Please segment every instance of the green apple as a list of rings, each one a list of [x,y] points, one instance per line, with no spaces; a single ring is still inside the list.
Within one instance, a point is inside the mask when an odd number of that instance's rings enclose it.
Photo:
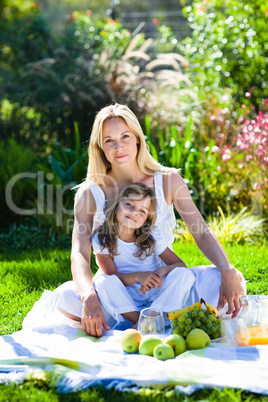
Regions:
[[[141,336],[137,330],[132,328],[130,329],[126,329],[121,336],[120,341],[121,346],[124,351],[128,353],[134,353],[138,351],[140,342],[141,340]]]
[[[169,345],[164,343],[160,344],[159,344],[154,348],[153,352],[153,356],[158,359],[161,360],[166,360],[174,358],[175,355],[174,352],[173,348]]]
[[[139,346],[139,354],[153,356],[153,352],[155,347],[159,344],[162,344],[162,340],[159,338],[157,336],[148,334],[149,335],[144,335],[141,340]]]
[[[191,349],[200,349],[208,347],[210,344],[210,338],[208,334],[204,331],[202,329],[196,328],[190,331],[186,339],[186,343],[188,348]]]
[[[186,343],[184,339],[181,335],[175,334],[170,334],[164,341],[164,343],[169,345],[173,348],[175,355],[176,356],[177,356],[185,352],[186,348]]]

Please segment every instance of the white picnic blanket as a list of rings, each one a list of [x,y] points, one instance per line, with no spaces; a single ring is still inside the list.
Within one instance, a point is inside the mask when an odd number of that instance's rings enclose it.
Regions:
[[[87,388],[93,385],[101,384],[108,388],[114,387],[119,390],[134,390],[141,386],[148,387],[158,387],[173,386],[180,391],[190,393],[203,387],[233,387],[268,395],[268,345],[234,348],[224,347],[219,343],[211,343],[210,347],[202,350],[188,351],[172,360],[160,361],[153,357],[136,354],[127,354],[121,350],[120,337],[123,331],[115,330],[106,332],[104,336],[99,339],[86,335],[80,328],[75,328],[61,321],[57,325],[44,322],[37,327],[25,329],[12,334],[0,337],[0,383],[21,382],[25,379],[39,379],[54,387],[60,392],[69,392]]]

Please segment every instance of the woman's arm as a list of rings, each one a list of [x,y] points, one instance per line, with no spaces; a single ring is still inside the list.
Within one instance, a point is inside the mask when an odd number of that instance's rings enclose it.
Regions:
[[[90,190],[86,189],[80,188],[76,194],[74,208],[74,215],[75,219],[72,237],[71,266],[73,278],[78,292],[81,298],[82,304],[82,329],[87,333],[94,336],[102,337],[102,326],[108,331],[109,327],[105,319],[97,296],[93,284],[93,278],[90,265],[91,253],[91,238],[94,214],[95,214],[95,202]]]
[[[236,271],[230,262],[226,253],[214,234],[208,227],[193,201],[187,186],[181,176],[175,173],[168,175],[164,175],[164,190],[167,202],[173,204],[188,228],[195,240],[198,247],[213,264],[219,268],[222,278],[219,301],[219,306],[223,306],[225,298],[227,299],[229,309],[227,310],[228,315],[232,313],[232,317],[236,317],[241,307],[239,300],[239,296],[243,294],[241,283]]]
[[[158,275],[153,271],[147,271],[139,272],[141,271],[136,271],[129,273],[124,273],[118,272],[113,260],[110,255],[104,254],[97,254],[98,263],[100,267],[104,274],[109,275],[116,275],[122,282],[125,286],[129,286],[135,283],[139,282],[150,288],[156,287],[154,286],[160,287],[162,283]]]

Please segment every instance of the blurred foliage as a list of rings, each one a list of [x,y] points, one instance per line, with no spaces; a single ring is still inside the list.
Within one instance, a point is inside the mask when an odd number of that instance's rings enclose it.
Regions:
[[[17,220],[22,217],[13,210],[15,209],[30,209],[30,204],[35,198],[37,194],[36,174],[38,167],[38,157],[28,148],[19,144],[11,137],[8,141],[0,141],[0,158],[1,162],[0,173],[0,187],[2,190],[0,196],[0,205],[1,209],[0,220],[0,224],[2,228],[16,219]],[[11,200],[13,205],[9,205]]]
[[[28,35],[27,27],[30,27],[31,37],[39,36],[40,28],[44,22],[38,9],[24,18],[14,19],[11,29],[4,30],[4,34],[0,36],[2,43],[1,49],[8,49],[3,55],[6,66],[6,75],[0,91],[11,104],[10,112],[8,118],[2,119],[3,131],[3,136],[8,137],[12,132],[16,134],[17,139],[23,139],[33,148],[43,146],[48,142],[53,143],[56,139],[69,147],[72,141],[74,121],[78,121],[82,140],[88,139],[88,134],[97,110],[113,100],[105,90],[103,79],[98,73],[96,66],[99,55],[104,49],[111,48],[114,54],[120,56],[130,40],[128,31],[122,29],[119,23],[114,24],[109,21],[102,21],[94,24],[89,15],[76,13],[72,17],[66,26],[65,34],[55,41],[52,36],[48,36],[47,29],[43,29],[46,33],[44,44],[36,43],[40,49],[40,54],[31,53],[29,58],[26,53],[22,52],[25,58],[21,60],[19,51],[12,54],[12,61],[9,49],[15,48],[13,44],[18,42],[16,30],[20,27],[20,38],[26,45],[18,43],[20,48],[30,46],[31,40]],[[33,110],[31,116],[20,113],[23,108],[26,112]],[[34,131],[36,136],[27,136]]]
[[[268,54],[268,32],[267,28],[268,18],[268,1],[258,0],[252,2],[248,0],[227,0],[223,2],[218,0],[195,0],[185,7],[184,11],[192,30],[192,35],[183,41],[185,55],[189,57],[189,68],[187,72],[194,76],[194,80],[199,97],[203,102],[210,101],[212,95],[221,98],[224,87],[229,87],[231,91],[231,97],[239,106],[244,103],[248,105],[248,100],[245,96],[245,92],[251,92],[254,87],[254,95],[251,101],[256,107],[260,104],[262,99],[268,97],[268,72],[267,68]]]
[[[170,127],[166,126],[165,131],[161,130],[160,125],[153,131],[149,116],[146,116],[146,136],[150,151],[153,157],[164,166],[171,166],[177,168],[187,184],[193,199],[196,203],[201,213],[207,218],[209,212],[217,212],[217,206],[220,205],[225,208],[227,199],[229,196],[230,189],[225,180],[220,170],[220,167],[222,163],[219,152],[219,147],[215,146],[215,139],[210,139],[209,143],[197,148],[193,128],[193,120],[191,115],[184,132],[177,129],[174,125]]]
[[[25,17],[13,18],[12,28],[7,28],[2,35],[2,52],[5,68],[1,88],[3,101],[1,107],[2,138],[7,138],[12,132],[17,140],[22,140],[34,149],[45,148],[48,144],[58,141],[67,146],[72,146],[74,121],[78,122],[82,141],[86,141],[97,110],[113,101],[127,104],[136,114],[141,122],[147,113],[163,127],[169,120],[184,124],[192,106],[195,95],[191,88],[191,83],[182,70],[188,62],[177,53],[157,53],[156,44],[152,39],[145,40],[142,34],[131,37],[130,32],[124,29],[120,23],[109,19],[96,21],[91,18],[90,12],[82,13],[73,11],[62,35],[54,38],[44,20],[39,9],[35,7]],[[38,48],[40,53],[33,51],[29,56],[27,50],[35,36],[39,37]],[[17,39],[16,30],[19,29],[21,40]],[[165,106],[165,117],[160,110]]]
[[[218,207],[219,215],[217,216],[210,215],[208,218],[208,225],[217,238],[223,246],[238,244],[261,244],[265,244],[265,239],[263,230],[264,220],[254,215],[244,207],[238,214],[230,214],[230,210],[226,216],[220,207]],[[177,220],[176,227],[174,231],[175,238],[180,240],[182,242],[195,243],[195,241],[184,222],[181,220]]]
[[[267,17],[268,0],[251,3],[247,0],[227,0],[223,3],[216,0],[195,0],[184,9],[194,33],[181,45],[169,27],[161,25],[157,19],[154,23],[159,31],[157,40],[145,39],[143,34],[132,35],[119,21],[106,18],[96,19],[90,10],[84,9],[83,0],[79,5],[84,12],[73,11],[73,0],[63,0],[53,5],[70,10],[59,33],[55,30],[49,12],[52,2],[48,0],[35,3],[29,0],[3,0],[0,4],[0,93],[1,157],[3,167],[0,173],[1,184],[4,189],[12,177],[21,172],[36,172],[36,179],[25,178],[14,185],[15,203],[19,208],[36,208],[38,212],[34,217],[47,228],[51,226],[55,234],[61,235],[70,230],[74,194],[70,189],[85,178],[87,162],[86,144],[97,110],[114,101],[128,105],[137,116],[146,133],[151,154],[163,165],[179,168],[201,212],[205,217],[221,208],[226,211],[228,207],[237,213],[245,206],[257,212],[264,206],[267,187],[266,170],[261,168],[262,180],[266,187],[259,188],[260,169],[250,153],[246,155],[237,146],[238,135],[241,131],[241,118],[245,119],[247,112],[253,120],[267,95]],[[2,225],[17,218],[6,206],[4,191],[0,202],[3,212]],[[151,4],[151,12],[156,4]]]
[[[55,232],[53,227],[49,227],[41,224],[41,222],[37,222],[34,220],[28,220],[28,221],[20,224],[16,223],[11,224],[7,229],[1,232],[0,237],[0,253],[6,252],[8,250],[16,250],[16,252],[21,252],[38,248],[42,249],[47,248],[70,248],[71,244],[71,236],[66,234],[61,234],[59,235]]]

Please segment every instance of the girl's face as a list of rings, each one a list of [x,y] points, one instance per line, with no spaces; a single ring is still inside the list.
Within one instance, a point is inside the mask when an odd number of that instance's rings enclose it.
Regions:
[[[105,155],[107,160],[111,163],[112,166],[116,166],[121,167],[130,165],[131,162],[136,161],[137,151],[137,144],[140,142],[133,132],[131,132],[129,128],[126,124],[124,120],[120,118],[114,118],[105,121],[103,125],[102,136],[103,151]]]
[[[149,196],[143,197],[142,195],[138,195],[133,193],[119,203],[117,214],[117,218],[119,229],[120,231],[120,226],[130,229],[134,231],[142,226],[146,221],[148,217],[151,204],[151,200]]]

